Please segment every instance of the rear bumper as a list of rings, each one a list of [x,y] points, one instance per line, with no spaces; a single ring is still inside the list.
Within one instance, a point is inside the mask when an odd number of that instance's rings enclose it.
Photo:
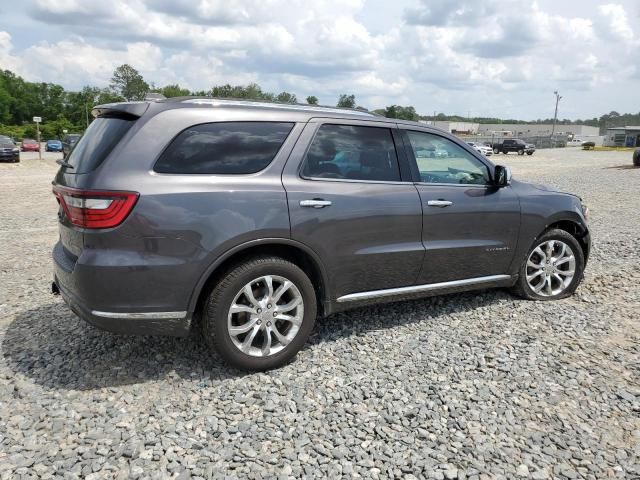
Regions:
[[[55,288],[67,304],[76,315],[90,324],[100,329],[120,334],[185,336],[189,334],[191,326],[191,315],[186,311],[149,308],[144,309],[138,306],[128,309],[126,305],[118,305],[108,308],[103,305],[93,305],[82,298],[82,288],[78,288],[79,283],[86,288],[90,283],[96,288],[102,287],[108,290],[108,282],[96,282],[87,281],[86,275],[78,277],[76,270],[78,265],[65,254],[60,243],[54,247],[53,256],[54,278]],[[95,274],[99,277],[103,272],[96,270]]]

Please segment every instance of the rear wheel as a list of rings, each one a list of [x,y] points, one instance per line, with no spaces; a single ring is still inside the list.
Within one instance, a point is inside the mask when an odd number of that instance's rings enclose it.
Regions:
[[[204,312],[203,333],[207,342],[218,351],[225,361],[238,368],[253,370],[265,370],[281,366],[294,357],[304,344],[314,326],[316,314],[316,298],[312,283],[303,271],[293,263],[278,257],[261,257],[244,262],[227,272],[211,293]]]
[[[514,293],[524,298],[534,300],[554,300],[564,298],[573,294],[582,280],[584,269],[584,257],[582,249],[577,240],[565,230],[553,229],[545,233],[539,238],[534,243],[520,269],[518,281],[514,287]]]

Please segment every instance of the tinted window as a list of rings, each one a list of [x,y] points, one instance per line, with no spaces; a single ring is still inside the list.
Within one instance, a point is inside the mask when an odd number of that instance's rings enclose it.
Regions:
[[[96,118],[90,125],[84,134],[75,145],[65,160],[69,164],[73,165],[73,169],[64,167],[67,173],[72,173],[76,174],[85,173],[92,171],[99,166],[122,138],[135,121],[116,118]]]
[[[416,161],[422,182],[431,183],[476,184],[489,184],[489,173],[486,165],[460,146],[444,137],[422,132],[407,131],[408,136]]]
[[[400,176],[398,162],[391,131],[387,128],[341,125],[322,125],[316,134],[309,148],[303,168],[302,174],[306,177],[385,181],[400,181]]]
[[[257,172],[269,165],[281,147],[293,127],[293,123],[251,122],[227,122],[196,125],[180,133],[163,153],[153,169],[160,173],[199,174],[248,174]]]

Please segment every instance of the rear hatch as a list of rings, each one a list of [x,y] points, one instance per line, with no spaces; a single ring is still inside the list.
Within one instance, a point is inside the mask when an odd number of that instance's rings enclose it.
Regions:
[[[84,232],[88,229],[113,228],[124,220],[137,200],[137,194],[130,192],[110,192],[85,189],[89,185],[92,173],[104,166],[113,150],[124,137],[148,106],[146,102],[136,103],[113,104],[96,107],[92,112],[96,118],[64,159],[59,162],[61,166],[53,182],[53,190],[59,205],[58,216],[59,222],[60,242],[54,255],[63,253],[68,265],[73,265],[84,248]]]

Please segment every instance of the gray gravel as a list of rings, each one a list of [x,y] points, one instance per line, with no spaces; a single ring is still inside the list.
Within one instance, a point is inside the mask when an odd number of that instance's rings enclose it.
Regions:
[[[309,343],[292,364],[270,373],[248,374],[229,369],[194,339],[122,337],[97,330],[77,319],[58,298],[49,295],[50,249],[56,238],[55,204],[49,185],[56,167],[49,156],[41,162],[31,156],[18,165],[0,164],[0,286],[0,478],[244,478],[333,477],[470,479],[515,478],[638,478],[640,474],[640,251],[640,169],[629,169],[631,154],[566,150],[537,151],[533,157],[504,156],[499,160],[512,166],[517,177],[548,183],[580,194],[591,207],[594,248],[584,284],[573,298],[557,302],[526,302],[502,290],[462,294],[355,310],[320,321]]]

